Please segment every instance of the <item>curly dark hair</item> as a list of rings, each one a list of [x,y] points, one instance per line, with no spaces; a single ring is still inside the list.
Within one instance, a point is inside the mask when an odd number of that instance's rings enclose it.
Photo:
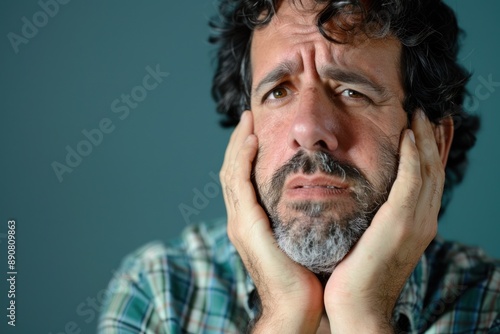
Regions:
[[[362,32],[371,38],[382,38],[390,35],[398,38],[402,45],[401,70],[405,96],[403,107],[411,121],[412,112],[419,108],[425,111],[430,120],[437,124],[445,117],[451,116],[455,127],[453,140],[446,168],[446,178],[441,210],[442,214],[451,197],[451,189],[463,179],[467,163],[467,152],[474,146],[479,125],[479,118],[466,113],[462,107],[470,74],[458,64],[459,38],[461,33],[454,12],[440,0],[315,0],[322,8],[317,15],[317,26],[321,34],[332,43],[349,43],[349,36]],[[217,67],[213,79],[212,94],[217,104],[217,111],[223,115],[222,126],[236,126],[242,112],[250,107],[250,89],[252,81],[250,67],[250,44],[253,30],[270,22],[281,0],[220,0],[219,15],[210,22],[213,32],[209,41],[218,46],[216,62]],[[342,31],[344,38],[330,31]]]

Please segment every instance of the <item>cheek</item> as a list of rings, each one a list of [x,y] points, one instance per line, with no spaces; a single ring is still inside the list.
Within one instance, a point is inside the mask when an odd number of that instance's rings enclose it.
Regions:
[[[390,158],[390,164],[394,163],[395,156],[398,152],[399,148],[400,131],[399,127],[388,131],[383,131],[378,127],[374,126],[370,127],[361,127],[361,126],[350,132],[350,144],[345,146],[346,150],[345,154],[348,161],[352,162],[356,167],[363,171],[368,180],[376,185],[380,181],[378,180],[381,170],[389,168],[387,159]]]
[[[363,144],[353,146],[348,155],[358,158],[354,160],[356,167],[360,169],[371,184],[377,189],[383,191],[387,189],[388,182],[394,175],[397,169],[397,156],[399,149],[399,135],[387,136],[383,134],[379,133],[379,135],[365,136],[362,141]]]
[[[255,169],[257,182],[269,181],[275,171],[283,165],[292,156],[292,152],[289,152],[287,143],[288,133],[282,123],[278,122],[273,122],[269,120],[266,122],[261,122],[256,116],[255,121],[254,130],[259,142],[259,150],[257,156],[257,160]]]
[[[371,173],[378,167],[377,165],[378,161],[376,156],[379,147],[373,141],[363,140],[360,145],[355,145],[351,146],[345,153],[346,158],[345,159],[347,162],[352,163],[355,167],[364,172],[366,176],[370,179]]]

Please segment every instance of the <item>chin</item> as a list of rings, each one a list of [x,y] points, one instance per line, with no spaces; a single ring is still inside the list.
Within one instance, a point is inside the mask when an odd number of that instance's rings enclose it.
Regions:
[[[333,219],[329,216],[321,215],[314,217],[302,214],[289,219],[277,217],[271,217],[274,233],[277,243],[281,250],[297,263],[305,267],[314,273],[320,275],[331,274],[335,268],[348,253],[368,227],[370,222],[369,220],[363,217],[354,216],[339,220]]]

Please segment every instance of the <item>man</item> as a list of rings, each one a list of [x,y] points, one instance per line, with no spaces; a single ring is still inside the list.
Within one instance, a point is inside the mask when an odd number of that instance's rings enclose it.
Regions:
[[[439,0],[385,1],[270,1],[246,1],[226,0],[221,3],[222,23],[214,26],[218,35],[211,40],[220,45],[213,93],[228,124],[238,124],[231,137],[220,173],[227,213],[227,222],[194,226],[167,247],[157,244],[147,246],[126,259],[120,275],[112,282],[99,327],[102,333],[190,333],[211,332],[236,333],[248,330],[258,333],[373,333],[412,332],[445,333],[500,332],[500,267],[478,250],[446,242],[435,236],[442,200],[448,198],[451,187],[461,180],[467,151],[473,146],[478,120],[465,114],[461,107],[468,75],[456,64],[458,30],[453,12]]]

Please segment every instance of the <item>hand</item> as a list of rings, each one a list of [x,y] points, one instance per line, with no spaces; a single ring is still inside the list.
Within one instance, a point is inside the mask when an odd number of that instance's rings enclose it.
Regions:
[[[251,111],[246,111],[242,116],[239,124],[234,131],[229,142],[220,174],[228,220],[228,236],[238,252],[244,264],[255,284],[261,301],[262,313],[254,328],[254,332],[287,333],[314,333],[318,327],[323,310],[323,288],[315,275],[303,267],[295,263],[283,252],[277,246],[267,215],[257,201],[255,191],[251,182],[252,164],[258,150],[258,143],[257,138],[253,133],[253,119]]]
[[[412,127],[416,143],[412,139],[410,129],[403,132],[400,144],[400,160],[397,177],[390,192],[387,202],[380,208],[369,227],[351,251],[335,269],[326,286],[324,299],[332,333],[386,333],[392,331],[391,322],[392,314],[396,301],[407,279],[416,266],[426,248],[435,236],[437,231],[437,218],[440,207],[444,181],[444,167],[439,154],[432,126],[423,112],[419,111],[414,116]]]

